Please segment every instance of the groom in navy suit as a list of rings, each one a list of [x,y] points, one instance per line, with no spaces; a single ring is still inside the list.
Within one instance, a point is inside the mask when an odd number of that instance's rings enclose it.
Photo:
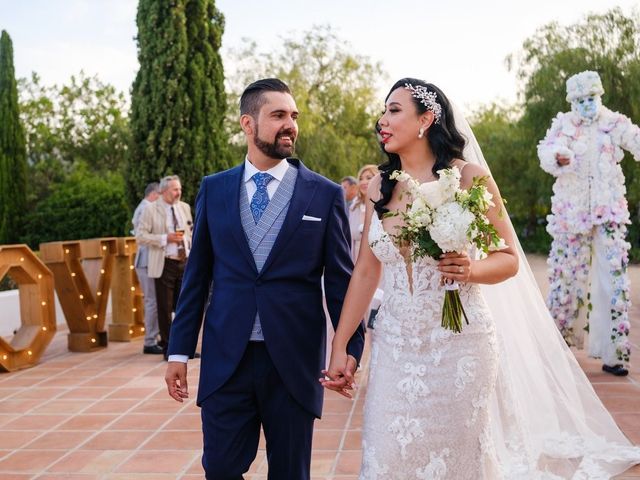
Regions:
[[[256,456],[261,425],[265,435],[270,480],[309,480],[313,422],[321,416],[323,392],[318,380],[325,365],[326,333],[322,286],[323,279],[327,306],[334,328],[337,324],[352,269],[348,221],[341,187],[306,168],[299,160],[291,158],[298,132],[296,104],[287,85],[277,79],[264,79],[247,86],[240,100],[241,125],[249,146],[244,164],[203,179],[197,198],[195,228],[175,318],[171,330],[166,380],[170,396],[181,403],[188,396],[186,359],[195,352],[199,331],[204,319],[200,377],[197,402],[201,409],[204,439],[203,465],[208,480],[241,480]],[[362,324],[349,343],[350,369],[354,372],[364,347],[364,328]]]

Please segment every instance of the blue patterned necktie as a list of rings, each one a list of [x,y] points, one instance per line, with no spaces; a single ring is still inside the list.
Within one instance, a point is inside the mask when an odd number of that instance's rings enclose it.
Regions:
[[[267,173],[260,172],[253,175],[252,179],[256,185],[257,189],[253,196],[250,204],[250,208],[255,222],[257,225],[269,202],[269,198],[267,190],[267,185],[274,177]]]

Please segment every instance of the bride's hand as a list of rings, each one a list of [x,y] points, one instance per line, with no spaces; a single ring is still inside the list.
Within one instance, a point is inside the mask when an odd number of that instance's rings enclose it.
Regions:
[[[350,391],[354,389],[355,383],[353,375],[357,366],[355,359],[344,352],[339,353],[334,350],[332,353],[329,368],[320,372],[325,376],[319,379],[320,383],[326,388],[335,391],[341,395],[350,398],[354,398]]]
[[[459,253],[455,252],[451,252],[449,253],[445,253],[440,257],[440,261],[438,265],[438,269],[442,274],[442,280],[452,280],[461,283],[468,282],[471,276],[472,264],[471,260],[466,252]]]

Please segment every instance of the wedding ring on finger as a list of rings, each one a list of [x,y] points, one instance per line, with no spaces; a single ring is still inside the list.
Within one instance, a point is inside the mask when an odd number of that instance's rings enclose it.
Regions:
[[[462,274],[463,272],[464,274],[464,268],[463,266],[459,266],[458,268],[458,272]]]

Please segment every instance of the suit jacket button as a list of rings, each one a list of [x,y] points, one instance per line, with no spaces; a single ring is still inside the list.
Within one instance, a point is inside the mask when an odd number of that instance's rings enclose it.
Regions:
[[[262,285],[262,280],[258,279],[257,279],[255,283],[256,283],[257,287],[258,286]]]

